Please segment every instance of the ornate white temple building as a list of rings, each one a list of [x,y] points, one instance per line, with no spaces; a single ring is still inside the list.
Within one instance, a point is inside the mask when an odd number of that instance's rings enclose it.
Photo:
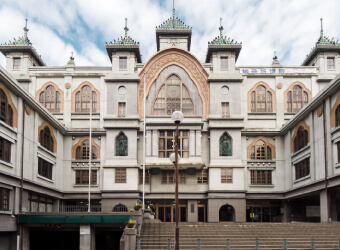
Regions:
[[[6,69],[0,67],[0,239],[5,249],[17,249],[17,244],[23,249],[40,249],[48,243],[49,249],[66,249],[62,243],[53,240],[51,233],[64,236],[70,246],[79,244],[79,234],[86,232],[96,240],[96,249],[101,249],[101,240],[110,238],[113,245],[117,240],[111,230],[118,231],[125,217],[113,216],[111,212],[124,211],[143,198],[143,136],[145,131],[145,203],[155,214],[155,218],[165,222],[174,222],[174,167],[168,157],[173,151],[175,125],[170,117],[174,110],[181,110],[185,116],[180,126],[179,153],[181,158],[179,162],[180,173],[179,180],[180,220],[188,222],[211,222],[228,221],[243,222],[340,221],[340,77],[340,44],[326,37],[321,29],[320,37],[301,66],[285,67],[274,57],[272,65],[253,67],[235,66],[243,45],[225,37],[221,26],[217,37],[208,43],[205,62],[201,62],[190,51],[192,29],[174,15],[156,28],[157,52],[146,62],[142,62],[139,43],[130,38],[126,27],[124,36],[116,41],[106,43],[106,49],[112,64],[106,67],[78,66],[72,56],[65,66],[47,66],[28,39],[28,28],[24,27],[24,36],[14,41],[0,44],[0,50],[6,58]],[[91,213],[86,214],[88,201],[90,156],[91,160]],[[91,119],[91,141],[90,136],[90,115]],[[144,86],[146,100],[144,106]]]

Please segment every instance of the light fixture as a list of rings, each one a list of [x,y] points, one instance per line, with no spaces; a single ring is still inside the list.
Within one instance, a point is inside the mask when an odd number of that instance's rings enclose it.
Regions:
[[[75,140],[75,138],[76,137],[72,136],[72,139]]]
[[[79,166],[79,163],[77,161],[76,165]]]
[[[177,123],[181,123],[182,119],[183,121],[184,116],[182,112],[180,111],[174,111],[172,115],[171,114],[171,118],[177,125]]]
[[[171,162],[171,163],[175,163],[175,153],[172,153],[169,158]],[[178,162],[180,160],[180,156],[178,153]]]
[[[83,167],[85,164],[86,163],[82,163]]]
[[[98,140],[101,140],[101,136],[100,137],[99,135]]]

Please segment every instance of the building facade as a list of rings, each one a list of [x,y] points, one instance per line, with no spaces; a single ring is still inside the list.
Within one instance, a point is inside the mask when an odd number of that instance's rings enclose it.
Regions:
[[[47,217],[72,212],[81,214],[87,206],[89,178],[91,183],[91,211],[102,215],[119,207],[127,208],[133,206],[143,193],[143,124],[145,123],[145,204],[155,212],[155,218],[165,222],[174,222],[174,167],[168,158],[172,152],[175,126],[170,117],[174,110],[181,110],[185,116],[180,126],[179,151],[179,176],[180,220],[188,222],[282,222],[299,221],[324,222],[340,220],[340,77],[340,45],[321,34],[315,46],[300,67],[283,67],[275,56],[272,65],[253,67],[235,66],[243,45],[223,36],[223,26],[219,30],[219,36],[209,43],[205,62],[200,62],[190,51],[192,29],[174,15],[156,29],[157,53],[144,63],[141,59],[139,44],[130,37],[126,26],[124,37],[105,45],[112,65],[107,67],[77,66],[72,56],[65,66],[47,67],[28,39],[26,27],[24,36],[13,42],[1,44],[0,50],[6,58],[6,69],[0,68],[0,98],[1,102],[0,125],[0,241],[5,243],[5,249],[16,249],[17,238],[23,249],[33,249],[45,231],[61,233],[70,239],[88,234],[97,239],[105,238],[104,229],[108,224],[90,221],[74,221],[57,230]],[[89,158],[91,158],[91,180],[89,176]],[[89,139],[90,125],[92,134]]]

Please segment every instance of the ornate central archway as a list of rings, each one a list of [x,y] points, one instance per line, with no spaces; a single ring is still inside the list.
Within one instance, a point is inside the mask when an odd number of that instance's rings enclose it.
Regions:
[[[148,95],[151,86],[158,76],[163,69],[171,65],[176,65],[184,69],[188,73],[190,77],[197,87],[200,96],[202,100],[203,106],[203,117],[205,120],[208,116],[210,111],[210,91],[208,81],[208,72],[204,68],[200,61],[193,55],[189,52],[185,50],[176,47],[172,47],[160,51],[150,58],[142,70],[139,74],[140,80],[138,88],[138,98],[137,102],[138,106],[138,113],[140,118],[143,118],[144,106],[143,100],[144,96],[144,74],[146,74],[145,83],[146,81],[146,95]]]

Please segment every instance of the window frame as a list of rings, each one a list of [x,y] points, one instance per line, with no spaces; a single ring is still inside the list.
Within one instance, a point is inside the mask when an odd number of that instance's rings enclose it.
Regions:
[[[309,132],[304,126],[300,125],[297,129],[297,132],[293,142],[294,147],[293,151],[294,153],[297,152],[308,145],[309,141],[308,139],[309,137]]]
[[[158,133],[158,158],[167,158],[175,151],[173,147],[175,139],[175,130],[159,130]],[[181,158],[189,158],[190,142],[190,131],[188,130],[179,130],[178,143],[178,152]],[[186,144],[187,142],[187,147],[183,148],[183,145]],[[173,135],[168,135],[171,131]],[[172,143],[171,147],[167,144]],[[161,146],[164,145],[163,149]],[[161,134],[164,133],[164,135]],[[163,143],[160,142],[163,141]]]
[[[327,57],[327,70],[335,70],[335,57]],[[331,62],[333,63],[328,63]]]
[[[175,184],[175,175],[174,170],[162,170],[161,173],[161,184]],[[184,170],[179,170],[179,184],[186,184],[186,171]]]
[[[150,185],[151,175],[149,171],[145,171],[145,185]],[[141,169],[139,169],[139,185],[142,185],[143,183],[143,170]]]
[[[294,164],[295,170],[295,181],[297,181],[303,178],[310,176],[310,157],[308,157]]]
[[[115,183],[127,183],[127,168],[115,168]]]
[[[208,184],[208,178],[209,178],[208,174],[208,170],[206,169],[202,169],[200,170],[199,170],[196,172],[197,176],[197,184]]]
[[[296,113],[300,111],[304,106],[308,104],[310,96],[308,95],[310,95],[303,86],[302,86],[298,84],[294,84],[287,93],[286,99],[287,107],[287,112]],[[298,87],[299,89],[299,90],[297,89]],[[300,92],[301,90],[301,94]]]
[[[226,130],[220,137],[219,140],[219,157],[228,157],[233,155],[233,140],[232,138]],[[228,145],[228,143],[223,143],[225,142],[224,137],[227,137],[227,141],[231,142],[230,143],[230,154],[228,154],[228,150],[226,153],[226,154],[227,155],[223,154],[223,145]]]
[[[10,190],[2,187],[0,187],[0,211],[10,211]]]
[[[272,170],[249,170],[251,171],[250,176],[250,181],[251,185],[272,185]]]
[[[220,56],[220,70],[223,71],[228,71],[229,67],[228,69],[229,64],[228,60],[228,56]]]
[[[118,102],[118,117],[126,117],[126,102]]]
[[[52,152],[54,152],[54,140],[52,134],[49,127],[46,124],[43,129],[40,130],[40,138],[39,142],[41,146],[48,150]]]
[[[221,168],[221,183],[233,183],[233,168]]]
[[[88,185],[89,183],[89,170],[87,169],[82,170],[78,169],[76,170],[75,171],[75,185]],[[91,170],[91,185],[97,185],[97,170]]]
[[[125,134],[124,132],[121,132],[116,136],[115,141],[115,145],[116,149],[115,156],[128,156],[128,138]],[[119,145],[121,144],[126,147],[126,149],[124,153],[121,153],[120,148],[118,145]]]
[[[127,70],[128,59],[127,56],[120,56],[119,59],[119,70]]]
[[[80,89],[80,90],[75,93],[75,112],[84,113],[89,113],[91,108],[91,100],[90,100],[92,97],[92,111],[93,113],[97,112],[97,99],[98,99],[96,91],[95,92],[91,85],[87,84],[84,84]],[[88,92],[91,92],[91,96],[90,98]]]
[[[261,139],[259,139],[251,146],[250,151],[250,159],[253,160],[272,160],[273,158],[273,151],[272,149],[265,140]],[[260,141],[263,142],[263,146],[258,144]],[[255,154],[257,153],[255,152],[260,152],[260,154],[261,155]],[[259,151],[257,149],[257,148],[261,148],[261,150]],[[264,149],[264,150],[262,149],[263,147]],[[261,154],[262,151],[263,154]]]
[[[0,89],[0,120],[12,127],[13,127],[13,110],[10,104],[10,100],[8,100],[6,93],[1,87]]]
[[[28,206],[29,212],[52,212],[53,210],[53,199],[45,196],[40,196],[36,194],[30,193],[29,192],[28,202]],[[33,210],[32,207],[33,203],[36,203],[37,205],[36,210]]]
[[[12,69],[15,70],[20,70],[21,68],[21,59],[22,61],[21,57],[13,57],[13,65]]]
[[[340,106],[339,104],[335,110],[335,127],[336,127],[340,126]]]
[[[273,112],[273,95],[271,91],[269,91],[269,88],[263,84],[258,84],[251,93],[250,96],[251,97],[250,101],[251,109],[250,111],[254,113],[269,113]],[[262,98],[258,99],[261,93]],[[264,108],[260,107],[264,105]]]
[[[39,95],[39,101],[45,108],[51,112],[60,112],[61,110],[61,102],[62,97],[60,92],[54,85],[50,84],[49,83]],[[52,98],[52,91],[54,91],[54,95]],[[50,107],[53,106],[53,108]]]
[[[0,160],[5,161],[3,162],[11,163],[11,142],[2,137],[0,137]]]
[[[221,114],[223,118],[229,118],[230,116],[230,102],[221,102]]]
[[[53,180],[53,168],[54,164],[40,157],[38,157],[38,172],[39,176],[49,179],[49,180]]]
[[[76,148],[75,160],[89,160],[89,156],[90,152],[89,153],[90,146],[89,139],[84,139]],[[92,160],[97,160],[98,158],[98,151],[96,146],[91,143],[92,147],[92,151],[91,152],[92,156]]]

